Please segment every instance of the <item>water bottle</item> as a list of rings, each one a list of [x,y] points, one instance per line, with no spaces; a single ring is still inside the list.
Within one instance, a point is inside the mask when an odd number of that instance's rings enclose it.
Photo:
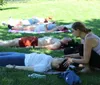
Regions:
[[[45,78],[47,76],[45,75],[38,74],[36,73],[31,73],[33,74],[29,74],[28,77],[33,78]]]

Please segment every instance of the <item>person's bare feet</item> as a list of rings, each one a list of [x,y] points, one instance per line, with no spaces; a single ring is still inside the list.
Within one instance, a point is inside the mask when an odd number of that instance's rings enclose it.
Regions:
[[[91,69],[89,67],[85,67],[78,73],[91,73]]]

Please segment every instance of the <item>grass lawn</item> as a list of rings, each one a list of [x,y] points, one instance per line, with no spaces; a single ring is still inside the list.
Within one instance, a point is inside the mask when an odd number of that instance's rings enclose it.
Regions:
[[[0,39],[7,40],[24,36],[33,36],[33,35],[41,37],[44,36],[53,36],[58,38],[62,38],[65,36],[69,36],[73,38],[75,37],[70,34],[64,33],[57,34],[51,33],[43,34],[37,35],[39,34],[31,34],[9,33],[7,32],[8,28],[6,26],[2,26],[1,23],[3,21],[7,21],[9,18],[10,17],[17,19],[26,19],[35,16],[40,17],[44,17],[44,18],[49,16],[53,18],[58,24],[64,24],[71,23],[75,21],[80,21],[84,22],[87,26],[93,30],[93,32],[100,36],[100,1],[98,0],[31,0],[26,3],[18,2],[9,2],[0,7]],[[34,72],[28,71],[23,71],[7,69],[3,67],[1,67],[0,70],[0,85],[66,85],[66,84],[63,79],[58,78],[57,75],[47,75],[47,77],[43,79],[32,79],[28,78],[28,74],[32,73]],[[13,48],[7,47],[9,48],[0,47],[0,52],[5,51],[11,51],[24,52],[28,53],[33,52],[44,53],[59,57],[63,55],[63,52],[58,51],[54,51],[43,49],[26,48],[21,48],[11,47]],[[100,85],[100,72],[94,72],[91,74],[79,74],[79,77],[80,75],[82,81],[82,85]]]

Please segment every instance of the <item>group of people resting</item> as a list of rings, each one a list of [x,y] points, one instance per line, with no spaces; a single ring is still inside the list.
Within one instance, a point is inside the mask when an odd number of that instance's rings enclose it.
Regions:
[[[29,54],[13,52],[1,52],[0,55],[0,66],[5,66],[9,68],[21,69],[26,70],[30,70],[39,72],[43,72],[48,70],[51,69],[55,69],[60,71],[64,71],[70,64],[74,64],[75,63],[79,65],[80,64],[81,64],[85,67],[80,71],[83,72],[90,72],[91,70],[91,68],[100,68],[100,38],[96,35],[81,22],[76,22],[72,24],[72,30],[73,30],[72,34],[77,37],[80,37],[82,42],[78,45],[76,47],[78,46],[78,50],[75,54],[75,52],[68,53],[66,52],[71,50],[69,49],[65,49],[67,50],[65,52],[66,55],[62,58],[53,58],[52,56],[44,54],[31,53]],[[73,41],[71,38],[58,39],[50,37],[48,37],[38,38],[34,36],[29,38],[25,37],[12,40],[6,41],[0,41],[0,46],[6,46],[4,47],[12,46],[27,47],[32,46],[36,48],[40,48],[55,49],[53,50],[58,49],[65,46],[66,44],[66,48],[68,44],[72,45]],[[12,65],[7,65],[10,64]]]
[[[17,22],[13,20],[12,21],[12,22],[7,23],[9,24],[3,23],[3,24],[8,26],[9,29],[13,30],[26,31],[40,32],[42,31],[47,32],[61,31],[68,31],[68,27],[69,29],[71,24],[69,25],[58,25],[53,21],[48,20],[50,19],[44,19],[40,20],[42,19],[35,17],[33,18],[22,20],[18,20]],[[17,23],[14,23],[15,22]],[[15,24],[12,24],[13,23]]]

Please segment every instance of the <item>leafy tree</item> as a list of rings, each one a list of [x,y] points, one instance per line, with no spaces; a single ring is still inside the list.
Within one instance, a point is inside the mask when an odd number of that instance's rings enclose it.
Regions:
[[[0,0],[0,5],[3,5],[3,0]]]

